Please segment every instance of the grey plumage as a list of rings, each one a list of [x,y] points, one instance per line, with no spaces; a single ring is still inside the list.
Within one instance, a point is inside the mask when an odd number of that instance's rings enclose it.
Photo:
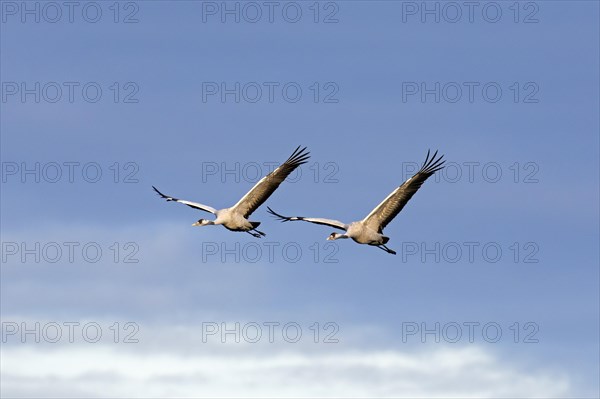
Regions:
[[[268,207],[268,212],[283,222],[292,221],[303,221],[332,227],[345,231],[346,234],[332,233],[327,240],[335,240],[341,238],[351,238],[358,243],[376,246],[392,254],[396,252],[386,247],[389,238],[383,235],[383,230],[398,214],[426,180],[436,172],[443,168],[443,156],[437,157],[437,150],[430,158],[430,151],[428,151],[427,156],[420,170],[391,193],[362,220],[348,224],[336,220],[295,216],[291,217],[281,215]]]
[[[180,199],[163,194],[156,187],[152,186],[155,191],[163,198],[167,200],[181,203],[193,208],[208,212],[216,215],[216,219],[212,221],[203,219],[198,220],[193,226],[217,225],[222,225],[226,228],[232,231],[241,231],[246,232],[258,238],[266,234],[255,229],[261,224],[247,219],[256,209],[266,201],[286,178],[298,167],[306,162],[309,157],[309,152],[299,146],[286,161],[273,171],[256,183],[252,189],[232,207],[218,210],[209,206],[198,203]]]

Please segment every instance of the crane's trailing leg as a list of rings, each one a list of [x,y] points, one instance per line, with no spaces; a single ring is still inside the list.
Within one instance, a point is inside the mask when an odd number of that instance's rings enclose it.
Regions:
[[[266,235],[266,234],[262,232],[256,231],[256,233],[255,233],[252,231],[248,231],[246,232],[256,238],[261,238],[261,237]]]
[[[396,253],[395,251],[390,249],[386,246],[383,244],[379,245],[377,247],[387,252],[388,253],[396,255]]]
[[[250,222],[251,226],[252,224],[252,229],[248,232],[253,231],[257,233],[249,233],[255,236],[253,237],[260,238],[263,236],[266,236],[266,234],[262,232],[257,230],[257,227],[262,223],[260,222]]]

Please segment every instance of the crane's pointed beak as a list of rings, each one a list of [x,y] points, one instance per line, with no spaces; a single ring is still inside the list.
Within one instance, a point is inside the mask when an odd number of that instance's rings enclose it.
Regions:
[[[201,225],[200,221],[198,221],[194,223],[193,222],[192,226],[200,226]]]

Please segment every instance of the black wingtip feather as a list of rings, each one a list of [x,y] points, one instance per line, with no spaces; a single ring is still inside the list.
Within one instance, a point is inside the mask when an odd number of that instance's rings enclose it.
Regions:
[[[152,186],[152,187],[157,194],[164,198],[165,197],[167,197],[162,193],[154,186]]]
[[[295,166],[299,166],[307,162],[307,161],[310,157],[310,152],[307,152],[307,147],[304,147],[298,146],[294,151],[291,156],[287,159],[285,163]]]
[[[430,151],[429,149],[425,161],[423,164],[421,169],[418,173],[424,173],[428,175],[431,175],[440,170],[444,168],[445,159],[443,161],[444,154],[437,157],[438,151],[437,149],[430,158]]]
[[[286,222],[291,220],[290,219],[282,215],[277,213],[269,207],[267,205],[268,213],[269,213],[276,218],[282,222]]]
[[[157,194],[162,198],[167,200],[168,201],[177,201],[178,199],[171,197],[168,196],[159,191],[155,186],[152,186],[152,187]]]

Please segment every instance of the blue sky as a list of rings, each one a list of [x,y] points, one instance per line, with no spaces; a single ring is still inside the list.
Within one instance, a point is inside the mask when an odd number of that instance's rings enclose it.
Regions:
[[[321,2],[316,24],[314,2],[278,2],[270,24],[264,4],[260,21],[220,19],[222,2],[178,1],[121,2],[116,24],[113,2],[92,3],[103,12],[98,22],[89,23],[78,7],[69,23],[67,8],[56,23],[46,21],[55,15],[40,2],[40,23],[21,9],[23,3],[2,1],[1,48],[2,265],[0,286],[3,333],[10,323],[97,321],[106,330],[115,321],[137,322],[140,342],[134,345],[76,342],[44,345],[10,336],[2,344],[2,394],[7,396],[94,395],[93,385],[102,383],[106,397],[138,393],[148,396],[376,395],[383,396],[598,396],[599,314],[599,83],[598,2],[588,2],[478,2],[470,23],[466,7],[456,24],[446,3],[427,2],[441,11],[439,24],[429,14],[421,22],[422,2]],[[450,165],[438,180],[430,179],[385,231],[397,256],[345,240],[326,247],[331,228],[299,223],[279,224],[262,207],[252,215],[268,236],[262,241],[218,227],[190,227],[202,214],[179,204],[164,203],[151,190],[152,184],[168,194],[222,208],[233,205],[254,184],[241,173],[286,159],[297,145],[307,145],[312,155],[295,182],[285,182],[266,204],[283,213],[358,221],[404,180],[407,168],[423,161],[429,148],[441,150]],[[340,342],[334,345],[278,342],[256,346],[198,342],[203,322],[230,323],[297,321],[308,335],[311,323],[336,322]],[[497,322],[504,334],[496,344],[480,338],[453,343],[401,339],[407,323],[436,323]],[[54,263],[13,254],[12,242],[32,247],[64,242],[95,243],[104,251],[98,262],[89,262],[76,250],[73,263],[64,254]],[[267,378],[241,367],[244,359],[267,373],[279,355],[290,375]],[[176,389],[163,370],[147,370],[142,359],[160,363],[165,355],[181,382]],[[240,82],[240,101],[203,92],[208,87],[234,87]],[[537,325],[537,343],[523,343],[524,323]],[[103,90],[98,102],[86,101],[81,89],[86,85]],[[56,367],[27,369],[26,362],[44,365],[48,355],[65,362]],[[455,375],[432,387],[425,371]],[[281,91],[285,85],[303,90],[296,103]],[[295,263],[280,249],[287,245],[303,251]],[[83,371],[70,370],[72,356],[88,359]],[[34,90],[39,81],[39,103],[33,93],[21,98],[22,85]],[[211,374],[201,367],[209,360],[224,367]],[[439,95],[407,92],[408,88],[436,89]],[[40,176],[20,174],[23,168],[34,169],[39,162]],[[517,321],[522,331],[516,344],[511,327]],[[303,12],[298,23],[288,22],[296,8]],[[60,165],[62,177],[51,183],[55,165]],[[66,82],[74,82],[73,102],[69,101]],[[73,182],[69,182],[67,162],[74,166]],[[490,258],[497,247],[503,252],[494,263]],[[205,375],[205,386],[188,376]],[[407,363],[419,365],[411,372],[401,371]],[[119,244],[118,263],[113,261],[115,241]],[[57,84],[63,91],[57,102],[53,91]],[[221,174],[239,163],[239,173]],[[231,378],[226,367],[233,367],[240,379]],[[268,101],[268,85],[274,86],[273,101]],[[122,262],[131,252],[138,263]],[[502,11],[498,22],[492,23],[495,9]],[[222,258],[222,248],[233,248],[233,253]],[[252,103],[257,85],[263,95]],[[276,249],[272,260],[267,256],[269,245]],[[474,245],[473,259],[468,259],[468,245]],[[130,13],[137,23],[122,23]],[[227,2],[249,12],[244,3]],[[119,369],[125,363],[138,374]],[[293,362],[307,355],[313,362]],[[338,22],[324,23],[327,14]],[[217,175],[205,173],[216,165]],[[315,387],[311,375],[321,376]],[[496,87],[503,95],[494,101]]]

